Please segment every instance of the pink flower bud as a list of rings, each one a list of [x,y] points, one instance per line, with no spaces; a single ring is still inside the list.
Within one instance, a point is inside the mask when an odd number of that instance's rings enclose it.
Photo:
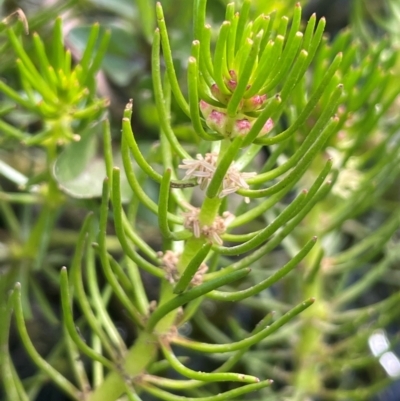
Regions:
[[[220,102],[224,104],[227,104],[229,100],[229,96],[225,95],[223,95],[217,85],[214,83],[211,87],[211,92],[216,99]]]
[[[267,134],[274,128],[274,124],[272,119],[270,117],[264,125],[261,131],[258,136],[259,137],[263,136]]]
[[[206,121],[207,126],[217,132],[223,135],[225,134],[226,114],[216,107],[212,106],[203,100],[200,100],[200,110],[204,117]]]
[[[243,106],[242,111],[244,112],[257,110],[261,108],[267,98],[268,97],[264,94],[265,95],[256,95],[250,98],[251,99],[247,99],[243,102]]]
[[[202,100],[201,99],[199,104],[201,112],[204,118],[207,119],[211,112],[212,112],[213,108],[211,105]]]
[[[252,125],[248,119],[239,119],[241,120],[236,120],[234,125],[233,128],[231,136],[234,137],[241,135],[239,136],[245,136],[249,131]]]
[[[265,94],[263,95],[257,95],[251,98],[251,100],[254,106],[258,108],[263,104],[267,97]]]
[[[225,113],[215,110],[213,110],[206,121],[207,125],[212,129],[223,135],[225,134],[225,127],[227,118]]]
[[[207,126],[211,129],[225,136],[225,131],[227,118],[226,113],[202,100],[200,102],[200,109],[204,118],[205,118]]]
[[[237,80],[237,75],[235,71],[234,70],[230,70],[229,73],[230,77],[231,75],[232,80],[238,81]]]
[[[231,78],[232,79],[227,80],[227,85],[230,90],[234,91],[237,85],[237,75],[235,71],[230,69],[229,74]]]
[[[229,89],[233,91],[233,89],[234,91],[237,85],[237,81],[230,79],[229,81],[228,79],[227,85]]]

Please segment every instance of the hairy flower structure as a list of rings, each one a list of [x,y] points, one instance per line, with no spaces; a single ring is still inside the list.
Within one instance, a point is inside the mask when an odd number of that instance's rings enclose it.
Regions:
[[[210,240],[214,243],[221,245],[223,244],[221,237],[225,232],[227,228],[234,218],[234,215],[228,211],[224,212],[222,216],[217,216],[214,221],[211,225],[201,225],[199,219],[200,209],[194,208],[187,212],[183,213],[184,221],[184,228],[191,230],[196,238],[200,238],[202,235]]]
[[[239,189],[243,188],[248,190],[249,186],[245,180],[252,177],[256,176],[258,174],[255,172],[240,172],[236,167],[234,163],[229,167],[227,172],[223,181],[223,187],[219,195],[221,198],[235,192]],[[249,199],[246,197],[244,202],[248,203]]]
[[[162,266],[165,272],[165,278],[172,284],[174,284],[179,278],[179,274],[176,267],[178,262],[179,262],[179,255],[171,250],[167,250],[165,253],[161,252],[157,253],[160,258],[162,263]]]
[[[171,284],[175,284],[179,279],[179,273],[177,269],[177,265],[179,261],[180,254],[172,251],[168,250],[164,253],[160,252],[158,255],[161,259],[164,270],[166,274],[165,277]],[[203,276],[208,270],[208,266],[203,262],[200,266],[193,278],[192,277],[191,284],[193,286],[197,286],[203,283]]]
[[[207,153],[204,157],[200,154],[196,154],[196,159],[184,159],[178,167],[186,171],[184,179],[196,178],[199,185],[202,190],[206,189],[212,178],[215,171],[218,154],[214,152],[212,153]]]
[[[184,179],[196,178],[199,185],[202,190],[205,190],[208,186],[214,174],[218,157],[218,153],[212,152],[214,153],[206,153],[204,157],[200,154],[196,154],[196,159],[184,159],[179,167],[180,168],[186,171]],[[254,172],[240,172],[233,162],[227,172],[223,180],[222,188],[218,196],[221,198],[233,193],[242,188],[247,190],[249,186],[246,181],[247,178],[255,177],[256,173]]]

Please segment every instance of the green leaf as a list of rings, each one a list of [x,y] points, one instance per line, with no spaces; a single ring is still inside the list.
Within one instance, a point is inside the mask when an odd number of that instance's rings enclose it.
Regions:
[[[97,134],[100,130],[100,125],[96,124],[88,129],[82,136],[80,141],[69,144],[57,158],[53,168],[53,175],[62,191],[75,198],[85,199],[90,198],[100,197],[102,193],[102,189],[103,181],[106,176],[106,171],[104,159],[98,156],[98,148],[99,138]],[[127,182],[125,174],[122,174],[121,182],[122,201],[126,202],[130,200],[132,196],[132,192]],[[114,163],[118,166],[122,165],[120,158],[114,156]]]

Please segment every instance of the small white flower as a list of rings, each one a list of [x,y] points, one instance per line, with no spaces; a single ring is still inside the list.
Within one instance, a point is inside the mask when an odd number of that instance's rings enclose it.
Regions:
[[[256,172],[240,172],[233,163],[228,170],[225,177],[223,181],[223,187],[219,195],[220,199],[221,198],[235,192],[241,188],[245,189],[249,189],[249,185],[247,184],[246,179],[256,176]],[[245,198],[245,202],[248,203],[248,198]]]
[[[164,253],[160,252],[158,256],[161,258],[163,268],[164,268],[166,278],[171,284],[175,284],[179,279],[179,274],[177,269],[178,261],[179,263],[180,254],[172,251],[168,250]],[[203,262],[195,274],[191,281],[191,286],[197,286],[202,284],[204,275],[208,270],[208,266]]]
[[[179,165],[179,168],[186,170],[185,174],[184,179],[196,178],[199,185],[202,190],[207,188],[212,178],[215,171],[215,167],[218,156],[218,154],[214,153],[207,153],[204,158],[201,154],[197,154],[195,159],[185,159],[181,162],[184,164]]]
[[[223,244],[221,237],[225,232],[228,225],[233,221],[234,217],[232,213],[228,212],[224,212],[222,216],[217,216],[211,225],[205,225],[201,226],[199,219],[200,209],[196,208],[184,213],[183,212],[184,222],[184,226],[186,229],[191,230],[196,238],[200,238],[201,235],[209,239],[214,243],[221,245]]]
[[[177,269],[177,265],[179,261],[179,255],[171,250],[168,250],[164,253],[160,252],[158,255],[161,259],[163,268],[165,272],[165,278],[172,284],[173,284],[179,279],[179,275]]]
[[[189,230],[191,230],[196,238],[199,238],[201,234],[199,219],[199,217],[200,209],[196,208],[193,208],[192,210],[183,213],[184,221],[184,227]]]
[[[204,274],[206,274],[208,270],[208,266],[204,263],[202,263],[197,271],[191,281],[191,285],[193,286],[197,286],[203,283],[203,278]]]
[[[219,155],[215,153],[207,153],[204,157],[200,154],[196,154],[196,159],[184,159],[179,167],[180,168],[186,171],[184,179],[196,178],[199,185],[202,190],[205,190],[208,186],[213,176],[216,169],[216,163]],[[236,167],[234,163],[232,163],[227,172],[224,178],[221,191],[219,195],[220,198],[224,197],[237,191],[242,188],[247,190],[250,186],[247,184],[246,179],[256,176],[256,172],[240,172]]]

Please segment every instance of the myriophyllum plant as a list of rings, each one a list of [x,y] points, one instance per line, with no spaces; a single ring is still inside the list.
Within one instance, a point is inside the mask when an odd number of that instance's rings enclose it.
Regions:
[[[100,117],[107,103],[107,99],[97,99],[96,94],[95,76],[100,67],[110,36],[109,32],[102,36],[100,43],[96,44],[99,34],[99,24],[92,27],[88,42],[80,62],[74,65],[70,49],[65,51],[63,35],[62,18],[57,18],[52,33],[52,49],[47,53],[43,41],[37,33],[33,33],[33,39],[34,57],[30,56],[13,29],[6,30],[8,39],[18,58],[16,63],[24,91],[24,96],[19,93],[5,83],[0,80],[0,90],[18,105],[37,118],[45,122],[41,132],[31,135],[2,122],[2,127],[5,137],[18,140],[27,146],[41,145],[54,153],[54,147],[65,145],[73,141],[80,141],[80,136],[77,132],[82,131],[88,124],[87,117]]]
[[[336,144],[352,126],[362,125],[364,116],[350,120],[358,101],[350,93],[363,79],[363,68],[349,70],[356,57],[356,50],[343,57],[340,51],[347,46],[348,36],[340,37],[330,48],[323,37],[325,21],[313,15],[303,29],[301,25],[301,7],[296,5],[291,22],[286,16],[276,21],[274,14],[249,18],[251,2],[246,0],[238,11],[233,2],[227,5],[225,19],[219,29],[215,44],[211,40],[214,29],[206,23],[206,0],[197,0],[194,6],[194,38],[187,67],[187,96],[182,92],[176,73],[161,4],[156,5],[157,28],[154,34],[152,52],[152,72],[154,95],[159,117],[160,140],[147,156],[142,153],[131,127],[132,103],[127,104],[122,122],[121,150],[123,165],[133,196],[127,208],[122,206],[120,170],[113,167],[109,131],[103,132],[107,177],[104,182],[100,209],[87,217],[82,228],[71,265],[61,270],[61,293],[65,332],[64,348],[69,354],[75,381],[68,380],[38,355],[27,334],[20,299],[20,285],[16,285],[8,306],[8,317],[13,309],[23,343],[38,367],[73,399],[86,401],[145,400],[149,394],[157,399],[213,401],[235,399],[258,389],[262,400],[270,399],[273,379],[285,384],[291,395],[290,385],[297,385],[297,399],[321,390],[323,379],[316,373],[317,386],[309,381],[313,374],[307,352],[314,354],[324,342],[310,321],[326,315],[326,303],[312,306],[324,293],[314,283],[324,251],[313,231],[324,234],[313,211],[329,204],[331,183],[340,179],[327,150]],[[206,297],[216,302],[233,301],[261,309],[265,315],[250,333],[227,317],[233,334],[233,339],[209,323],[200,309]],[[297,376],[284,371],[280,363],[275,369],[253,356],[260,369],[246,368],[251,346],[271,343],[289,336],[296,340],[294,361],[300,366]],[[134,344],[126,344],[107,311],[107,303],[112,295],[116,298],[137,328]],[[154,249],[141,238],[141,232],[135,223],[141,206],[147,208],[157,217],[162,249]],[[193,144],[182,144],[174,133],[171,114],[171,96],[193,124]],[[281,292],[278,281],[295,276],[288,274],[306,259],[308,268],[297,272],[292,295],[283,303],[270,298],[269,287]],[[211,372],[198,371],[188,366],[185,350],[193,357],[196,353],[213,355],[220,365]],[[8,357],[3,362],[10,373],[5,381],[8,391],[25,400],[29,399]],[[110,213],[124,256],[120,262],[108,252],[106,234]],[[213,342],[199,342],[184,335],[185,328],[192,319],[200,319]],[[286,262],[272,271],[262,272],[258,267],[272,262],[267,258],[279,247],[288,251]],[[158,300],[149,299],[140,271],[155,277],[160,283]],[[159,185],[158,202],[145,192],[147,178]],[[106,285],[100,289],[96,274],[96,256],[101,263]],[[83,317],[75,323],[72,312],[72,303],[79,305]],[[391,93],[381,92],[383,108],[394,100]],[[90,379],[78,354],[91,360]],[[336,164],[343,168],[350,156],[344,150]],[[337,228],[347,217],[339,214],[329,224]],[[342,77],[349,92],[343,96]],[[366,88],[361,97],[365,101],[370,93]],[[377,49],[375,62],[379,62],[381,49]],[[164,74],[160,57],[161,49],[165,66]],[[348,147],[357,147],[357,138]],[[253,268],[261,279],[253,278]],[[394,232],[391,224],[386,234]],[[276,307],[277,314],[267,313]]]
[[[41,288],[32,284],[36,280],[31,280],[29,274],[31,270],[44,269],[49,242],[61,210],[67,201],[53,172],[54,166],[63,150],[78,142],[85,143],[93,139],[93,125],[105,112],[109,100],[98,98],[96,91],[96,75],[100,67],[110,36],[110,32],[100,33],[100,28],[98,24],[93,25],[88,42],[79,61],[74,61],[70,51],[64,48],[63,28],[62,19],[56,18],[51,34],[51,47],[46,47],[46,41],[35,31],[29,37],[27,23],[23,18],[25,31],[18,25],[12,27],[2,24],[7,42],[1,49],[17,57],[16,68],[21,85],[21,90],[17,90],[6,80],[0,80],[0,92],[7,101],[1,112],[0,129],[0,148],[11,149],[3,153],[0,162],[0,175],[4,176],[17,187],[27,192],[23,193],[10,192],[4,195],[5,202],[1,206],[1,214],[10,235],[6,242],[12,244],[6,252],[6,260],[10,260],[13,267],[0,280],[0,292],[4,292],[15,279],[31,284],[39,299],[46,300]],[[40,206],[40,214],[31,226],[23,228],[23,224],[19,224],[17,214],[8,202],[26,205],[35,204]],[[31,165],[38,157],[24,157],[28,148],[41,148],[44,153],[44,162],[37,163],[37,167],[22,172],[24,164]],[[28,285],[24,285],[22,298],[25,312],[30,316],[30,302],[28,298]],[[18,160],[17,167],[8,161],[14,157]],[[16,14],[20,19],[24,16],[20,9]],[[30,40],[29,51],[23,44]],[[73,156],[78,159],[83,158],[81,154]],[[27,210],[26,217],[33,211]]]

